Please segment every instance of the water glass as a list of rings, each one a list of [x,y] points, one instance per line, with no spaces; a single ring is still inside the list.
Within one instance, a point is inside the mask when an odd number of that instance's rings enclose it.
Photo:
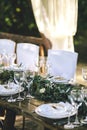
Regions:
[[[16,53],[11,53],[13,54],[9,54],[8,58],[9,56],[9,62],[10,66],[14,66],[15,61],[16,57]]]
[[[16,99],[17,101],[21,101],[24,100],[23,96],[22,98],[20,94],[21,90],[21,87],[23,86],[21,86],[23,82],[24,78],[23,80],[23,71],[15,71],[14,74],[14,80],[15,82],[19,87],[18,97]]]
[[[79,108],[82,104],[83,98],[81,90],[79,90],[75,89],[77,90],[72,90],[71,93],[72,100],[72,104],[75,108],[77,112],[76,111],[76,115],[74,123],[75,127],[79,127],[81,124],[78,118],[78,110]]]

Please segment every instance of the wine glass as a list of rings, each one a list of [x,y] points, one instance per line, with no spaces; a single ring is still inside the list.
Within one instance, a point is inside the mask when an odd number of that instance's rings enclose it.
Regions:
[[[9,56],[9,63],[11,67],[13,67],[15,62],[16,57],[16,53],[11,53],[13,54],[9,54],[8,58]]]
[[[32,95],[31,97],[30,90],[30,85],[32,84],[34,77],[34,73],[29,70],[25,70],[24,73],[24,81],[26,82],[28,91],[26,97],[26,98],[30,99],[34,97]]]
[[[82,88],[83,100],[83,101],[87,107],[87,88]],[[82,124],[87,124],[87,114],[84,119],[81,120]]]
[[[11,92],[10,98],[6,101],[11,102],[15,102],[16,101],[15,97],[14,99]],[[8,85],[9,89],[13,89],[11,88],[14,87],[14,82],[12,82],[8,81]]]
[[[76,90],[72,90],[71,93],[72,100],[72,104],[75,108],[77,112],[76,111],[76,115],[74,123],[73,123],[75,126],[76,127],[80,126],[81,124],[78,118],[78,110],[79,108],[82,104],[83,99],[81,90],[75,89]]]
[[[5,49],[4,51],[3,49],[2,56],[2,64],[5,66],[9,66],[9,60],[8,56]]]
[[[2,55],[0,53],[0,67],[2,64]]]
[[[87,67],[86,66],[82,68],[82,76],[85,81],[87,81]]]
[[[41,58],[40,56],[39,63],[39,74],[44,77],[48,76],[47,75],[47,68],[46,61],[46,57],[42,56]]]
[[[87,81],[87,66],[84,66],[82,69],[82,76],[85,81]],[[87,90],[85,89],[82,90],[83,94],[83,100],[85,103],[87,107],[87,103],[85,99],[87,98]],[[83,119],[82,123],[87,124],[87,115],[84,120]]]
[[[19,87],[18,96],[16,99],[17,101],[21,101],[25,99],[22,97],[21,97],[20,93],[22,89],[22,86],[21,86],[24,80],[23,75],[23,71],[15,71],[14,74],[14,80],[15,82],[18,86]]]
[[[68,113],[68,120],[67,124],[64,125],[64,128],[67,129],[71,129],[75,127],[73,123],[70,122],[70,118],[72,111],[70,107],[67,111]]]

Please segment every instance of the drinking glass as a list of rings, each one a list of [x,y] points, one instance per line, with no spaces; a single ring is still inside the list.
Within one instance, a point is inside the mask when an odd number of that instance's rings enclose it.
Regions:
[[[2,65],[2,55],[0,53],[0,65]]]
[[[82,76],[85,81],[87,81],[87,66],[84,66],[82,69]],[[83,90],[83,99],[87,107],[87,101],[84,99],[87,99],[87,89],[83,89],[82,92]],[[83,119],[82,123],[87,124],[87,115],[84,120]]]
[[[87,107],[87,88],[82,88],[83,100],[83,101]],[[82,124],[87,124],[87,114],[84,119],[81,120]]]
[[[3,50],[2,55],[2,64],[5,66],[9,66],[9,62],[8,53],[7,55],[6,50]]]
[[[82,76],[85,81],[87,81],[87,67],[86,66],[82,68]]]
[[[76,111],[76,115],[74,123],[73,123],[75,126],[76,127],[80,126],[81,124],[78,118],[78,110],[79,108],[82,104],[83,98],[82,100],[82,95],[81,90],[72,90],[71,93],[72,100],[72,104],[75,108],[77,112]]]
[[[44,77],[48,76],[47,75],[47,66],[46,61],[47,61],[46,57],[42,57],[44,56],[40,57],[39,62],[39,74]]]
[[[13,67],[15,62],[16,57],[16,53],[12,53],[14,54],[9,54],[8,58],[9,56],[9,63],[11,67]]]
[[[26,98],[30,99],[34,97],[30,94],[30,85],[32,84],[34,77],[34,73],[29,70],[25,70],[24,73],[24,81],[26,82],[27,86],[28,92],[26,96]]]
[[[19,88],[18,97],[16,99],[17,101],[21,101],[24,100],[23,96],[22,98],[20,94],[22,87],[21,86],[24,80],[23,77],[23,71],[15,71],[14,74],[14,80],[16,84],[17,84]]]
[[[15,97],[14,99],[11,92],[10,97],[7,101],[10,102],[16,102],[16,101]],[[14,88],[14,83],[9,81],[8,83],[8,87],[11,89],[13,86]]]
[[[67,111],[68,113],[68,120],[67,124],[64,125],[64,128],[67,129],[71,129],[75,127],[73,123],[71,123],[70,118],[72,111],[70,107]]]

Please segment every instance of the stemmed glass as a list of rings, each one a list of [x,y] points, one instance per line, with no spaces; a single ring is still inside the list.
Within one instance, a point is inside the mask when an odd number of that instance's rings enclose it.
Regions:
[[[15,97],[14,99],[11,92],[10,99],[9,97],[8,102],[15,102],[16,101]],[[12,87],[14,87],[14,82],[12,82],[8,81],[8,86],[11,90]]]
[[[2,55],[0,53],[0,65],[2,65]]]
[[[21,101],[25,99],[22,97],[21,97],[20,93],[22,89],[22,87],[21,86],[24,80],[23,77],[23,71],[21,70],[19,71],[15,71],[14,74],[14,80],[16,84],[17,84],[19,88],[18,97],[16,99],[17,101]]]
[[[76,111],[76,115],[74,123],[73,123],[75,126],[76,127],[80,126],[81,124],[78,118],[78,110],[81,105],[82,105],[83,97],[82,99],[82,94],[81,90],[79,90],[75,89],[77,90],[72,90],[71,93],[72,100],[72,104],[75,108],[77,112]]]
[[[67,129],[71,129],[75,127],[74,124],[70,122],[70,118],[72,111],[70,107],[67,111],[68,113],[68,120],[67,124],[64,125],[64,128]],[[70,98],[71,98],[70,94],[69,97]]]
[[[34,76],[34,73],[29,70],[25,70],[24,73],[24,81],[26,82],[27,86],[28,92],[26,96],[27,99],[30,99],[34,97],[32,95],[31,97],[30,90],[30,85],[32,84]]]
[[[87,66],[84,66],[82,69],[82,76],[85,81],[87,81]],[[86,106],[87,106],[87,100],[86,102],[87,98],[87,89],[83,88],[82,90],[83,96],[83,100]],[[87,115],[84,120],[83,119],[82,123],[87,124]]]
[[[16,53],[12,53],[14,54],[9,54],[8,58],[9,56],[9,63],[12,68],[14,65],[14,64],[16,57]]]
[[[86,106],[87,106],[87,88],[83,88],[82,90],[83,94],[83,100]],[[87,124],[87,114],[86,117],[82,120],[81,120],[83,124]]]
[[[46,59],[47,61],[46,57],[40,57],[39,64],[39,68],[38,66],[39,70],[39,74],[42,76],[45,76],[46,78],[47,74],[47,70]]]
[[[87,67],[83,67],[82,70],[82,76],[85,81],[87,81]]]

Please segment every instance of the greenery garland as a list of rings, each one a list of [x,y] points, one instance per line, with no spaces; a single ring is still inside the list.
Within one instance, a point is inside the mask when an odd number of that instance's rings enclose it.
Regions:
[[[69,84],[60,84],[54,83],[49,80],[46,79],[48,78],[44,78],[38,75],[37,74],[34,78],[33,82],[31,86],[31,94],[37,98],[41,100],[43,100],[48,102],[52,102],[67,101],[68,99],[68,95],[69,95],[71,90],[73,89],[73,85]]]
[[[0,69],[0,84],[3,84],[8,83],[9,80],[12,81],[14,80],[14,72],[13,71],[3,70]]]
[[[74,86],[76,85],[66,84],[61,84],[55,83],[50,80],[48,80],[47,76],[46,78],[42,77],[39,75],[35,75],[33,79],[33,82],[32,83],[30,87],[30,91],[31,95],[35,96],[38,99],[49,102],[53,102],[66,101],[68,100],[68,96],[70,93],[72,89],[76,89],[77,87],[79,90],[79,87]],[[14,71],[4,70],[0,69],[0,84],[8,83],[9,79],[11,81],[14,81]],[[29,87],[26,85],[28,85],[24,79],[23,84],[22,86],[27,90],[26,88]],[[28,78],[27,76],[28,81],[32,80],[31,78],[30,80],[31,77],[29,72]]]
[[[47,78],[44,78],[38,75],[36,75],[33,80],[33,83],[31,84],[30,91],[33,96],[38,99],[46,102],[57,103],[61,101],[65,102],[69,101],[67,102],[70,102],[69,98],[68,98],[71,92],[71,90],[76,89],[78,93],[79,88],[80,90],[82,86],[83,88],[83,85],[79,85],[65,84],[52,83],[49,79],[48,81]],[[85,117],[86,114],[87,116],[87,107],[83,101],[81,107],[79,107],[79,116],[84,117]]]
[[[30,87],[30,91],[31,95],[35,96],[37,99],[49,102],[55,102],[64,101],[64,102],[68,100],[68,96],[73,88],[77,89],[76,88],[76,86],[69,84],[60,84],[52,82],[50,81],[52,80],[48,80],[47,76],[46,78],[42,77],[39,75],[35,75],[33,79],[33,81]],[[10,70],[12,71],[6,70],[0,70],[0,84],[8,83],[9,79],[10,81],[14,81],[14,71]],[[26,91],[27,89],[28,85],[24,80],[22,85],[25,89]],[[29,79],[28,81],[30,80],[31,76],[30,77],[30,72],[29,75],[27,78]]]

